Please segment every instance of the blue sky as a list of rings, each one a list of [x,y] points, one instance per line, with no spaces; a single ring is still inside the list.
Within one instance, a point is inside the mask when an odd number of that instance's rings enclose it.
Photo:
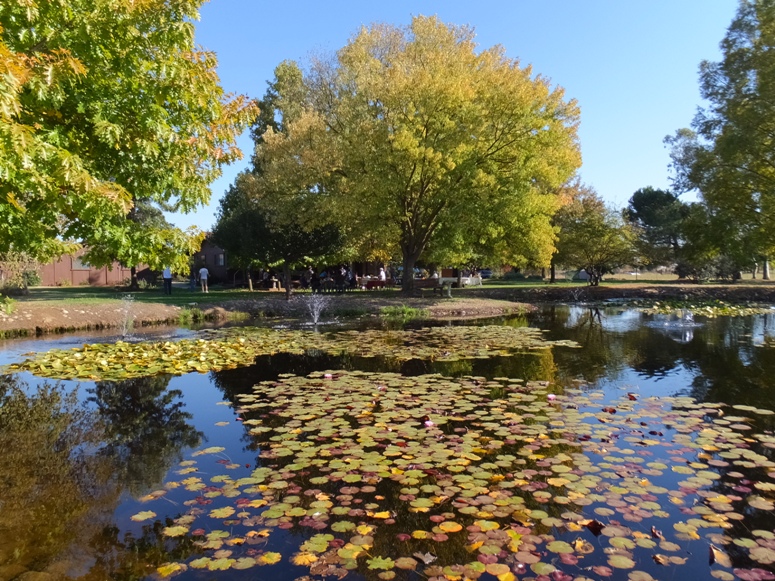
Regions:
[[[623,208],[634,191],[644,186],[669,187],[668,154],[661,140],[667,135],[689,124],[700,102],[697,73],[700,60],[720,60],[719,44],[737,9],[737,0],[388,0],[380,3],[372,0],[293,0],[284,2],[260,0],[212,0],[203,6],[196,36],[197,43],[217,53],[222,84],[227,91],[261,98],[276,66],[285,58],[305,62],[311,54],[336,52],[363,25],[380,22],[406,26],[414,14],[437,15],[444,23],[473,25],[481,48],[501,44],[509,55],[566,90],[566,97],[577,99],[581,108],[580,140],[583,157],[581,178],[611,204]],[[208,231],[214,223],[220,197],[241,169],[246,168],[253,146],[247,134],[239,141],[246,159],[226,168],[222,178],[213,183],[211,204],[195,213],[170,217],[180,227],[195,225]]]

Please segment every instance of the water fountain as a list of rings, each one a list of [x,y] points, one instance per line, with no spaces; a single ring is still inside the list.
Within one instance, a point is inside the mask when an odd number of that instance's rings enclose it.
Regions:
[[[318,293],[312,293],[310,294],[296,295],[293,301],[295,304],[300,305],[300,309],[306,311],[309,315],[311,324],[317,326],[320,322],[321,315],[330,305],[332,300],[330,296]]]
[[[122,305],[121,310],[122,318],[119,324],[119,329],[122,339],[128,337],[131,333],[134,327],[134,303],[135,297],[131,294],[124,294],[122,297]]]
[[[655,315],[653,320],[647,323],[648,326],[662,330],[665,334],[673,340],[679,343],[684,344],[693,340],[694,336],[694,328],[701,326],[695,322],[693,312],[689,309],[683,308],[679,308],[668,314],[659,314]]]

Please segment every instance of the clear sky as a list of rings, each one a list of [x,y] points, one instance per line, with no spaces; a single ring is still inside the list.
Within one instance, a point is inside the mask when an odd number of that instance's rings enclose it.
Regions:
[[[222,84],[227,91],[261,98],[277,64],[288,58],[304,63],[311,54],[336,52],[362,27],[378,21],[405,26],[413,15],[437,15],[444,23],[473,25],[481,48],[501,44],[509,55],[566,90],[566,97],[578,100],[581,108],[580,140],[583,158],[580,178],[614,206],[624,207],[634,191],[646,186],[669,188],[668,153],[662,142],[665,136],[689,125],[700,102],[697,71],[701,60],[720,60],[719,44],[737,9],[736,0],[292,0],[211,0],[202,10],[195,37],[198,44],[217,53]],[[207,231],[214,223],[220,197],[241,170],[247,167],[253,145],[246,133],[239,142],[246,159],[226,168],[222,178],[213,183],[211,204],[193,214],[170,216],[171,221],[181,227],[195,225]]]

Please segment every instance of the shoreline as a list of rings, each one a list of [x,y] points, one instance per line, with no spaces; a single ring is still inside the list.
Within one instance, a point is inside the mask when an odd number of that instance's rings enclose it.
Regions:
[[[535,309],[539,303],[596,303],[614,299],[664,301],[725,301],[735,304],[775,304],[775,285],[761,283],[752,285],[682,285],[626,284],[594,287],[549,285],[524,287],[501,287],[455,290],[453,298],[388,296],[384,294],[358,293],[325,296],[331,298],[326,312],[339,317],[353,317],[378,316],[383,307],[406,307],[425,310],[430,320],[458,320],[493,317],[522,313]],[[71,300],[59,302],[55,300],[39,301],[22,299],[15,302],[12,313],[0,312],[0,337],[7,339],[53,335],[73,332],[119,328],[131,319],[135,327],[166,326],[186,326],[195,312],[195,321],[232,321],[281,317],[302,319],[307,317],[302,304],[288,304],[276,293],[219,301],[215,292],[207,297],[208,301],[180,306],[144,301],[133,302],[128,313],[126,304],[115,298],[100,302]]]

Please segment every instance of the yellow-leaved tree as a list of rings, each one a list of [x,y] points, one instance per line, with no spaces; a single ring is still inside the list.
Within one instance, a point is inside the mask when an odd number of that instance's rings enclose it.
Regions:
[[[411,272],[421,257],[460,264],[471,259],[501,263],[549,265],[555,235],[550,220],[558,205],[555,192],[581,165],[576,132],[580,114],[576,102],[564,99],[563,90],[507,56],[501,46],[478,50],[472,28],[446,25],[434,17],[417,16],[406,29],[382,24],[364,28],[330,61],[315,61],[305,76],[306,91],[295,91],[302,101],[283,132],[266,131],[259,141],[256,157],[269,192],[279,183],[304,177],[291,188],[317,198],[315,219],[340,223],[354,247],[363,242],[362,255],[376,248],[401,256],[404,272]],[[412,277],[404,276],[403,290],[412,291]]]

